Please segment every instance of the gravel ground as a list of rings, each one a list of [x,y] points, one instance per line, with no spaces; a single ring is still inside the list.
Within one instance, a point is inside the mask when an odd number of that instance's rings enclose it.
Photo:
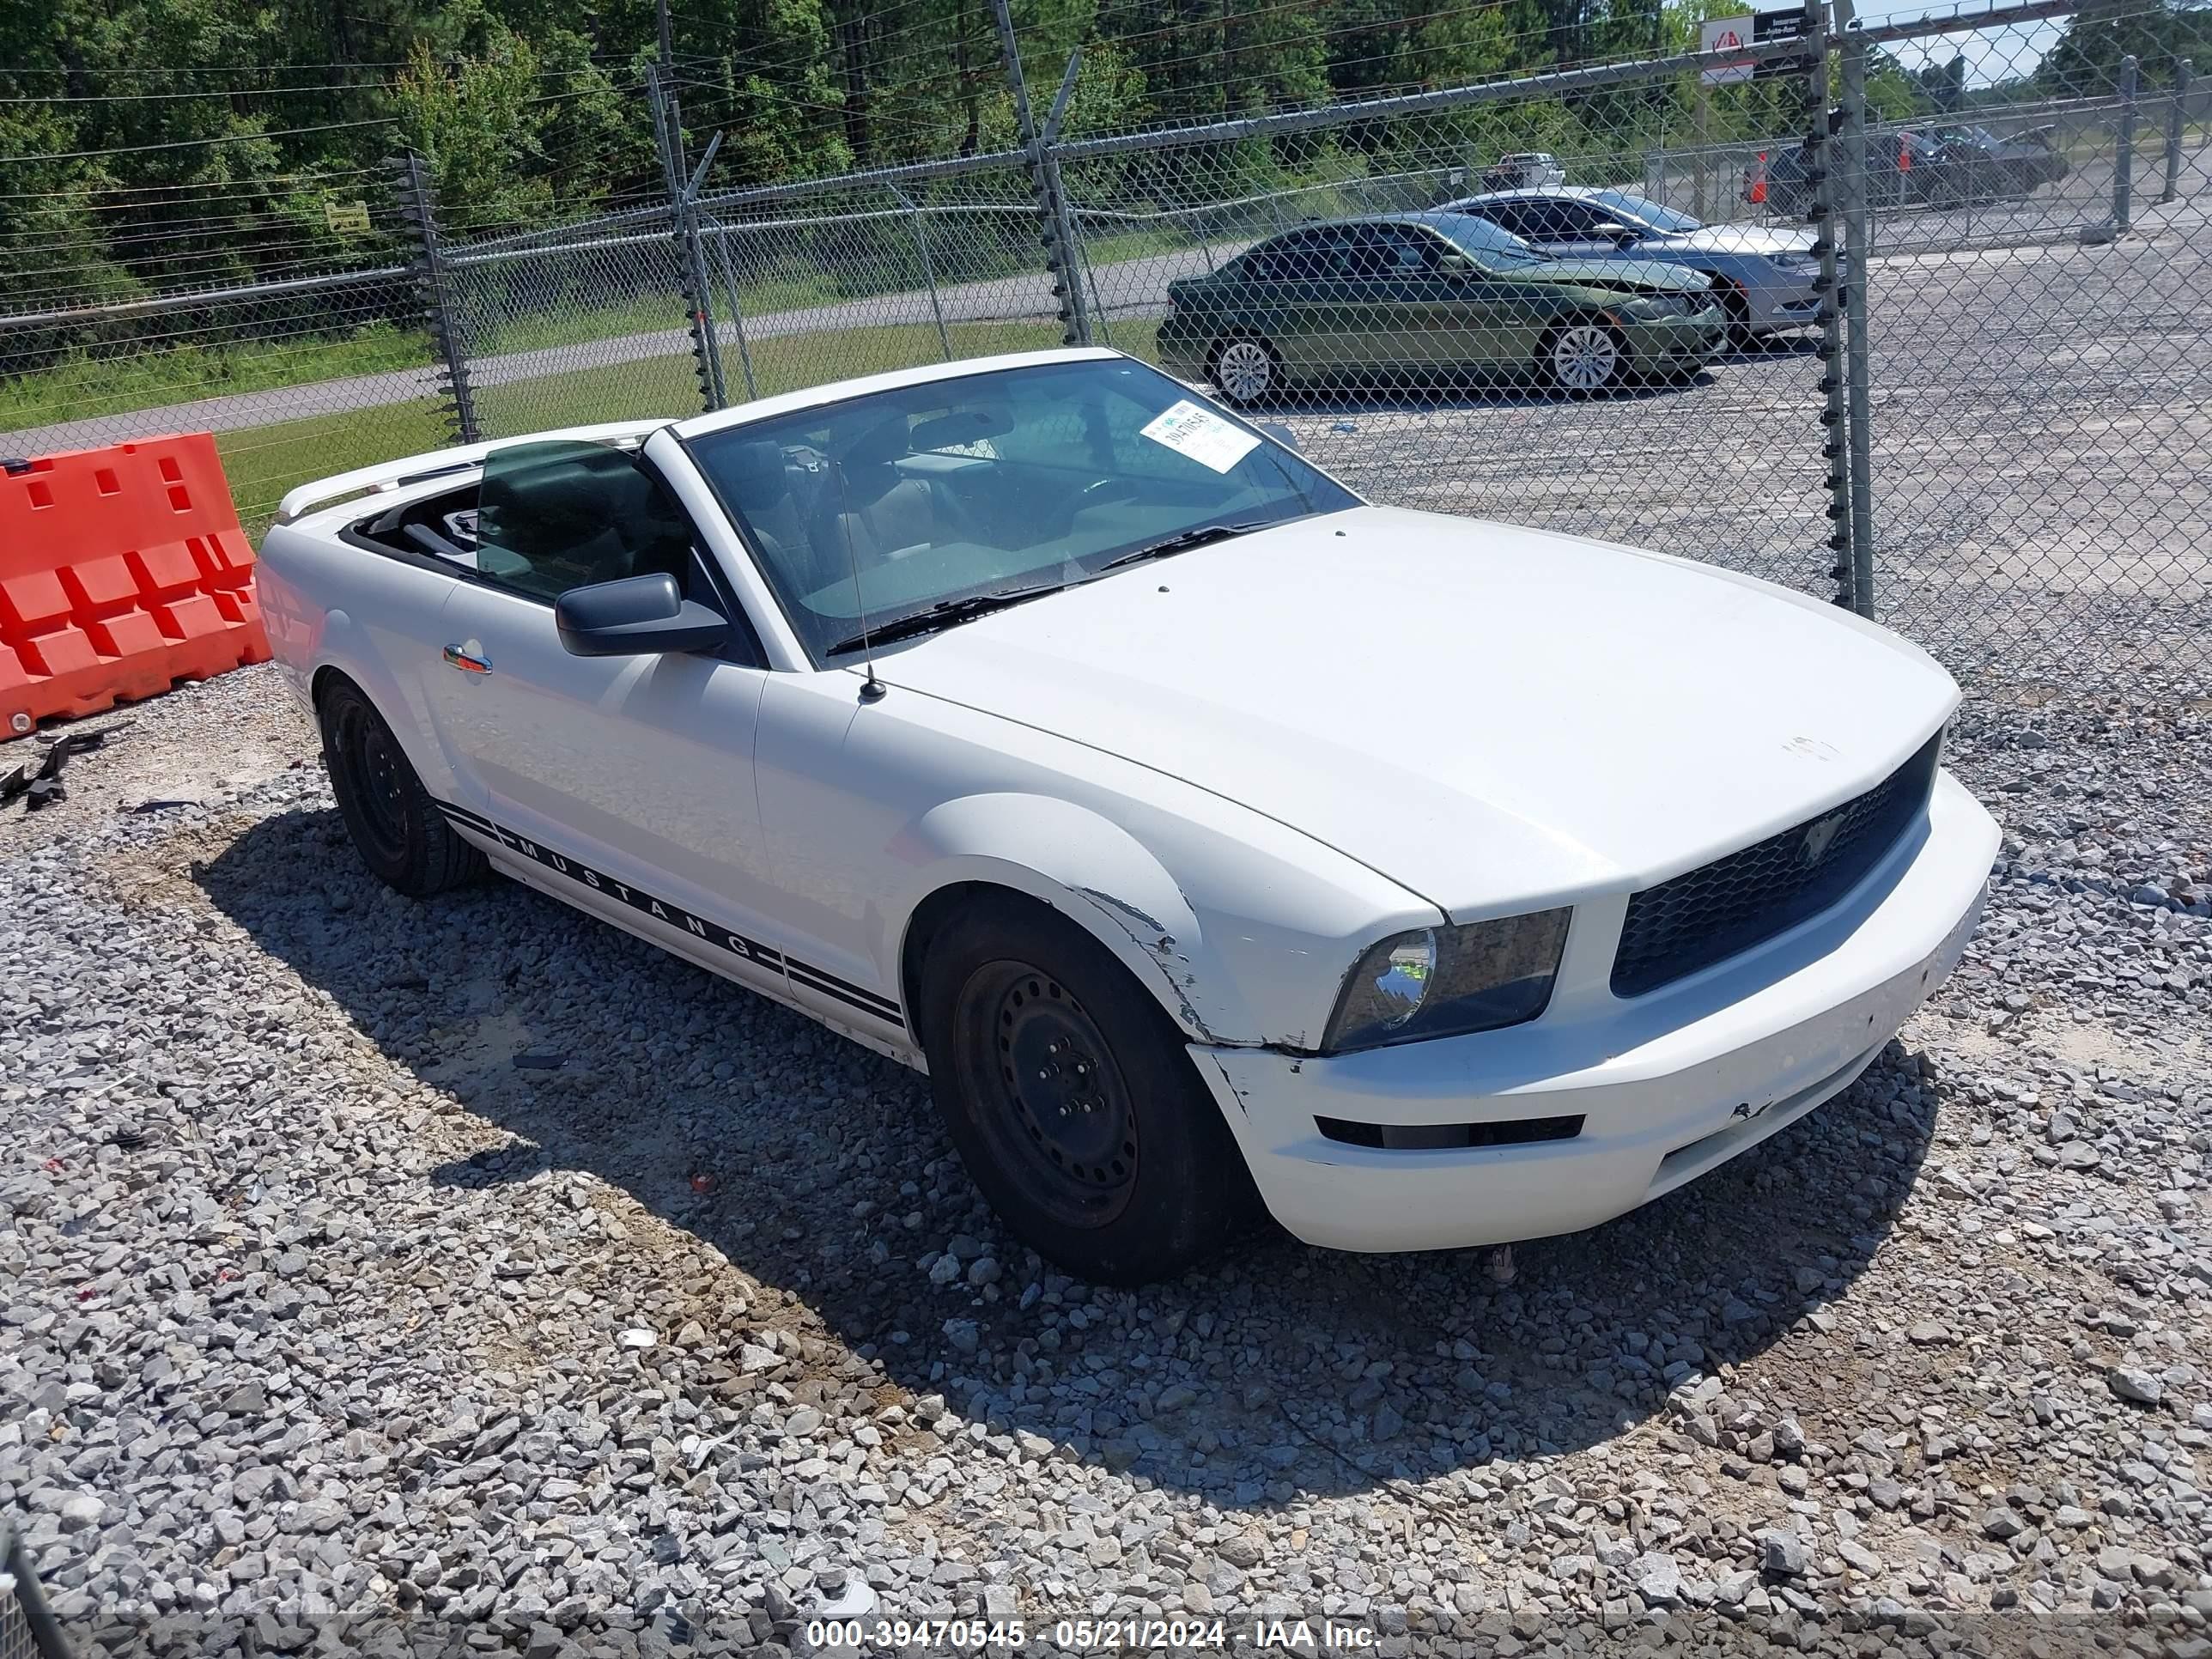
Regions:
[[[2212,790],[2203,703],[1975,702],[1961,718],[1954,763],[2008,826],[1989,916],[1957,977],[1849,1094],[1696,1185],[1597,1231],[1485,1255],[1358,1259],[1265,1236],[1212,1270],[1137,1295],[1071,1283],[1003,1238],[956,1162],[914,1077],[647,946],[503,882],[419,905],[375,886],[352,855],[297,720],[263,669],[137,708],[128,745],[84,762],[84,794],[0,853],[0,1503],[17,1505],[52,1601],[89,1652],[334,1650],[343,1618],[390,1620],[389,1643],[552,1654],[803,1650],[810,1614],[1017,1619],[1048,1644],[1060,1619],[1190,1613],[1250,1640],[1253,1619],[1335,1616],[1393,1652],[1605,1651],[1626,1640],[1674,1646],[2208,1655],[2212,1574],[2202,1460],[2212,1422]],[[140,815],[98,769],[112,762],[203,804]],[[272,757],[233,772],[247,738]]]
[[[155,703],[119,705],[111,711],[79,720],[51,722],[37,737],[0,744],[0,775],[26,762],[43,759],[48,741],[71,733],[107,732],[111,737],[102,749],[64,763],[64,799],[30,812],[19,802],[0,811],[0,860],[57,838],[78,836],[104,827],[118,813],[160,814],[226,799],[289,769],[312,763],[318,745],[311,720],[282,690],[271,669],[264,667],[179,685]]]

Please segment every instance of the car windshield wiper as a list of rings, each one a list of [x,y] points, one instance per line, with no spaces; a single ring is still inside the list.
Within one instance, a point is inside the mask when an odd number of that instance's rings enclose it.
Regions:
[[[1264,529],[1280,520],[1237,523],[1213,523],[1194,526],[1116,556],[1100,568],[1100,574],[1148,560],[1170,556],[1190,549]]]
[[[1003,590],[940,601],[923,611],[904,614],[827,647],[824,656],[835,656],[870,645],[913,637],[942,629],[1044,594],[1061,591],[1066,583],[1053,582]]]

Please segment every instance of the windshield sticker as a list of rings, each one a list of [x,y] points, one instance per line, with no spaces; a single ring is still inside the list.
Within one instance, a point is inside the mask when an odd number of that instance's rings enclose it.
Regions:
[[[1188,400],[1179,400],[1141,429],[1141,435],[1184,455],[1218,473],[1225,473],[1259,445],[1259,437],[1242,430],[1201,405]]]

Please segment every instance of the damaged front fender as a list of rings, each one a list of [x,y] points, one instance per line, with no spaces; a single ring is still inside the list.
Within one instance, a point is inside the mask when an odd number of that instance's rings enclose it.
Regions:
[[[1263,1041],[1260,1015],[1239,994],[1236,974],[1217,952],[1207,926],[1181,885],[1155,855],[1127,831],[1087,808],[1049,797],[1007,793],[968,796],[935,806],[901,834],[894,850],[915,872],[899,910],[902,938],[884,942],[894,962],[903,957],[903,927],[931,894],[953,885],[980,882],[1022,892],[1058,909],[1106,945],[1195,1041],[1218,1046],[1255,1045]]]

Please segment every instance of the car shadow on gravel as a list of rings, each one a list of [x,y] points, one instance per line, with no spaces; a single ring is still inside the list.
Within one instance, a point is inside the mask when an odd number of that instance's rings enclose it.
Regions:
[[[763,1325],[826,1338],[787,1399],[872,1387],[857,1352],[912,1395],[941,1395],[951,1413],[1057,1442],[1080,1457],[1231,1506],[1271,1505],[1464,1472],[1472,1493],[1493,1462],[1587,1448],[1626,1434],[1692,1437],[1728,1448],[1743,1430],[1668,1391],[1689,1377],[1717,1378],[1834,1319],[1824,1310],[1869,1264],[1917,1175],[1946,1080],[1895,1044],[1847,1094],[1686,1189],[1594,1231],[1519,1246],[1510,1285],[1487,1252],[1368,1258],[1310,1249],[1271,1231],[1211,1268],[1139,1293],[1091,1289],[1051,1273],[999,1231],[951,1154],[921,1079],[786,1011],[521,887],[501,881],[418,904],[387,893],[362,871],[333,811],[286,811],[255,823],[193,875],[215,907],[312,987],[330,994],[395,1068],[443,1090],[510,1140],[428,1175],[455,1208],[547,1203],[545,1171],[587,1171],[690,1237],[714,1246],[760,1286],[702,1286],[696,1250],[654,1253],[633,1225],[623,1266],[656,1323],[696,1314],[711,1334],[699,1380],[739,1400],[768,1383],[744,1368]],[[1838,1385],[1815,1358],[1759,1368],[1808,1401]],[[752,1304],[744,1330],[725,1329],[720,1311],[738,1294]],[[959,1271],[929,1271],[950,1245]]]

